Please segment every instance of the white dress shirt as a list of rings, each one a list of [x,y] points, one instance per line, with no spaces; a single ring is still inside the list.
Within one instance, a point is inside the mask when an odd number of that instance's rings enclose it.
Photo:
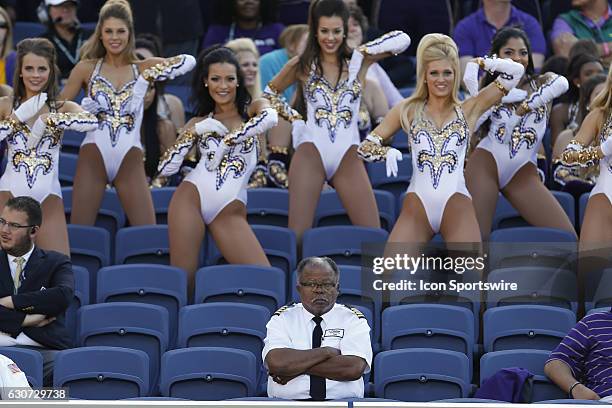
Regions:
[[[14,261],[17,257],[10,255],[7,252],[7,256],[9,267],[11,272],[12,280],[14,281],[17,265]],[[24,260],[22,274],[26,267],[28,261],[33,251],[35,246],[33,244],[32,247],[27,253],[20,257],[25,259]]]
[[[339,349],[342,355],[351,355],[363,358],[367,364],[366,373],[370,371],[372,356],[369,325],[361,313],[343,305],[335,304],[331,310],[323,315],[321,325],[323,332],[322,348],[327,346]],[[270,320],[267,325],[267,335],[264,341],[262,356],[264,362],[269,351],[280,348],[289,348],[299,350],[305,350],[312,349],[312,333],[316,324],[311,319],[315,316],[309,312],[300,303],[281,308]],[[304,374],[291,380],[285,385],[278,384],[268,377],[268,396],[289,399],[310,399],[310,375]],[[364,387],[363,378],[352,381],[337,381],[326,379],[326,399],[355,398],[362,398],[364,394]]]

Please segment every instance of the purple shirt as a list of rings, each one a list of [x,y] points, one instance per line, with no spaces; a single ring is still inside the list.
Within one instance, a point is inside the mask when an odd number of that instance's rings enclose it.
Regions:
[[[551,354],[549,360],[560,360],[567,364],[571,370],[574,377],[596,393],[602,398],[612,395],[612,310],[589,315],[580,320]]]
[[[574,34],[574,32],[570,25],[561,17],[557,17],[554,22],[550,35],[551,41],[553,41],[563,33],[567,33]],[[608,11],[606,15],[601,17],[596,21],[594,21],[585,16],[581,14],[582,18],[587,24],[589,26],[593,28],[601,28],[605,24],[608,19],[612,17],[612,9],[608,6]]]
[[[497,31],[496,27],[487,21],[484,11],[481,7],[480,9],[461,20],[457,25],[453,33],[453,37],[459,49],[459,56],[482,56],[486,55],[490,52],[492,39]],[[541,28],[538,22],[534,17],[527,13],[523,12],[512,6],[509,20],[503,26],[517,26],[521,28],[526,32],[531,44],[531,49],[533,53],[546,54],[546,42]]]
[[[241,29],[235,24],[227,26],[223,25],[212,25],[209,27],[203,42],[203,49],[215,44],[224,44],[231,40],[244,37],[251,38],[255,43],[261,56],[280,47],[278,43],[278,38],[280,34],[284,29],[284,25],[279,23],[271,23],[273,24],[264,25],[252,30],[245,30]]]

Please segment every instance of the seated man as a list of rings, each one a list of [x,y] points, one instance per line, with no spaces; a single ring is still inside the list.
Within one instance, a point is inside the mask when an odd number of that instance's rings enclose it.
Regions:
[[[612,402],[612,309],[605,312],[594,313],[583,318],[574,327],[551,354],[545,365],[544,370],[547,376],[564,391],[568,393],[569,398],[587,400],[598,400]]]
[[[329,258],[311,257],[301,261],[297,269],[297,289],[300,295],[301,303],[284,306],[276,312],[267,325],[267,335],[264,341],[265,345],[262,354],[264,362],[269,371],[268,386],[268,396],[273,397],[302,400],[318,400],[348,398],[361,398],[364,394],[364,385],[361,375],[370,371],[372,352],[369,334],[370,328],[364,316],[357,309],[335,303],[339,292],[339,271],[335,263]]]
[[[71,262],[67,256],[53,251],[45,251],[36,247],[34,242],[42,221],[42,212],[39,203],[30,197],[15,197],[7,201],[0,215],[0,346],[13,346],[33,349],[41,352],[43,359],[44,386],[52,386],[53,360],[55,353],[59,350],[72,347],[71,337],[64,325],[65,311],[72,299],[74,286]]]

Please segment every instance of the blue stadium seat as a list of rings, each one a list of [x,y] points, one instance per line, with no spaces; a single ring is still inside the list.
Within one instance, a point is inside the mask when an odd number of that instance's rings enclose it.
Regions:
[[[214,302],[205,304],[191,305],[182,308],[179,315],[179,338],[177,348],[194,347],[223,347],[243,350],[253,353],[257,360],[258,384],[263,385],[267,380],[267,373],[262,363],[262,356],[263,342],[266,336],[266,325],[270,318],[270,311],[263,306],[246,304],[223,302]]]
[[[77,311],[81,306],[88,305],[90,297],[89,272],[85,267],[74,265],[72,267],[74,279],[74,296],[65,313],[66,320],[66,328],[76,342],[76,330]]]
[[[149,359],[146,353],[142,351],[118,347],[83,347],[59,351],[56,355],[54,362],[54,387],[68,387],[70,398],[102,400],[114,400],[126,398],[147,396],[149,392]]]
[[[572,243],[576,242],[576,237],[567,231],[552,228],[540,227],[518,227],[514,228],[509,228],[493,231],[491,234],[490,242],[514,243],[518,242],[537,243]]]
[[[43,359],[41,353],[35,350],[8,346],[9,347],[0,347],[0,354],[9,358],[24,372],[29,383],[34,388],[39,388],[43,386]]]
[[[48,28],[44,25],[36,22],[32,22],[16,21],[13,27],[13,47],[20,41],[27,38],[40,37]]]
[[[176,187],[163,187],[161,188],[155,188],[151,189],[151,194],[155,211],[157,224],[167,224],[168,214],[168,210],[169,206],[172,196],[176,190]]]
[[[452,403],[456,403],[477,404],[507,404],[507,401],[502,401],[489,399],[473,398],[451,398],[449,399],[444,399],[432,402],[439,403],[445,402]]]
[[[160,389],[163,396],[177,397],[195,400],[222,400],[230,398],[247,397],[255,396],[256,388],[256,358],[252,353],[242,350],[214,347],[194,347],[185,349],[179,349],[166,352],[162,358]]]
[[[468,357],[463,353],[448,350],[415,348],[380,352],[376,355],[374,361],[375,383],[375,393],[376,397],[393,399],[401,401],[419,402],[432,401],[442,399],[467,397],[469,392],[470,374]]]
[[[403,129],[401,129],[395,133],[391,142],[391,146],[399,150],[404,154],[409,154],[409,140],[407,135]],[[409,92],[408,96],[403,93],[404,89],[400,89],[401,96],[408,97],[413,91],[412,87],[404,92]]]
[[[590,309],[587,313],[587,315],[590,315],[594,313],[606,312],[610,311],[610,307],[599,307],[601,308],[596,308]]]
[[[78,336],[79,340],[78,344],[82,346],[114,346],[140,350],[146,353],[149,359],[149,372],[150,388],[152,392],[156,392],[161,355],[168,349],[169,335],[168,311],[161,306],[137,303],[118,302],[84,306],[79,309],[78,315],[79,331]]]
[[[357,266],[343,265],[339,265],[340,275],[340,288],[337,303],[343,304],[357,308],[363,313],[366,318],[371,329],[371,338],[373,346],[377,351],[380,341],[380,330],[381,324],[380,319],[382,308],[382,299],[380,291],[366,290],[363,289],[362,274],[361,267]],[[295,303],[300,302],[300,298],[296,288],[297,280],[297,271],[294,271],[291,276],[290,290],[292,295],[291,298]]]
[[[180,308],[187,304],[187,280],[185,271],[179,268],[170,266],[149,264],[145,265],[116,265],[103,268],[98,271],[97,296],[97,303],[112,302],[134,302],[158,305],[165,308],[168,312],[169,319],[170,347],[174,346],[176,342],[176,335],[178,328],[178,317]]]
[[[321,193],[317,208],[315,214],[314,226],[318,227],[340,225],[352,225],[346,210],[342,204],[336,190],[328,190]],[[381,190],[374,190],[374,194],[379,212],[381,227],[389,232],[392,228],[395,221],[395,197],[391,193]]]
[[[473,361],[473,347],[476,342],[474,330],[474,317],[471,311],[464,307],[435,304],[412,304],[387,307],[382,314],[382,349],[387,350],[421,348],[431,348],[455,351],[466,354],[470,363],[469,378],[471,382]]]
[[[101,205],[97,215],[95,226],[103,228],[107,230],[112,238],[114,237],[118,229],[124,226],[126,222],[125,214],[122,208],[115,190],[109,190],[105,190]],[[64,204],[64,211],[68,222],[69,222],[72,209],[72,199],[73,191],[72,187],[62,187],[62,193]],[[111,241],[111,255],[113,252],[113,244]]]
[[[253,231],[269,260],[271,265],[284,270],[287,274],[295,268],[297,263],[297,248],[295,235],[291,229],[281,227],[266,225],[251,225]],[[208,265],[224,264],[226,262],[219,251],[211,235],[208,235],[207,261]]]
[[[582,224],[584,217],[590,194],[590,192],[586,192],[581,195],[579,199],[579,215],[578,226],[580,227]]]
[[[602,271],[601,277],[598,284],[593,297],[593,307],[596,308],[604,307],[608,307],[612,306],[612,268],[607,268]]]
[[[510,350],[490,352],[485,354],[480,361],[480,384],[501,369],[515,367],[526,369],[534,374],[533,380],[532,401],[538,401],[563,398],[566,398],[566,394],[555,385],[548,380],[544,373],[544,365],[549,356],[550,352],[542,350]]]
[[[147,225],[145,226],[128,227],[120,229],[117,233],[115,242],[116,246],[115,264],[136,264],[140,263],[153,264],[170,265],[168,229],[168,225]]]
[[[576,324],[576,315],[570,310],[556,307],[537,305],[516,305],[499,307],[486,310],[483,317],[484,339],[485,352],[518,349],[528,349],[553,350]]]
[[[388,239],[388,232],[382,229],[356,226],[333,226],[331,227],[323,227],[306,230],[303,236],[303,240],[302,255],[304,258],[312,256],[327,256],[333,259],[337,264],[354,265],[361,265],[362,244],[375,243],[382,244]]]
[[[410,182],[412,171],[411,157],[404,153],[402,161],[398,162],[398,177],[387,177],[386,172],[386,166],[385,162],[374,162],[365,164],[373,188],[390,192],[397,198],[404,192],[406,191]]]
[[[516,290],[502,288],[488,291],[487,308],[523,304],[535,304],[560,307],[576,311],[577,307],[576,296],[577,283],[575,273],[569,270],[544,267],[515,267],[492,270],[486,280],[491,283],[516,283]]]
[[[71,254],[71,258],[73,265],[83,266],[88,270],[89,274],[90,291],[89,294],[90,299],[95,299],[95,285],[97,272],[100,268],[110,264],[110,234],[104,228],[79,225],[69,224],[67,225]]]
[[[85,137],[85,133],[72,130],[66,129],[62,137],[62,141],[61,152],[73,154],[78,155],[80,148],[81,144]]]
[[[193,116],[195,112],[195,108],[190,101],[192,91],[190,86],[180,85],[165,85],[165,92],[176,96],[180,99],[184,107],[187,118]]]
[[[281,227],[288,227],[288,213],[289,199],[288,190],[276,188],[257,188],[257,189],[247,189],[247,219],[250,225],[271,225]]]
[[[78,155],[64,152],[60,152],[59,157],[58,175],[61,186],[72,186],[77,167]]]
[[[492,230],[507,228],[530,226],[519,214],[517,210],[513,208],[509,201],[504,196],[499,194],[497,204],[492,224]],[[573,225],[575,225],[575,201],[572,195],[566,192],[556,191],[550,191],[562,207]]]
[[[286,274],[278,268],[249,265],[218,265],[201,268],[196,272],[194,304],[212,302],[230,302],[254,304],[264,306],[272,313],[285,303],[286,297]]]

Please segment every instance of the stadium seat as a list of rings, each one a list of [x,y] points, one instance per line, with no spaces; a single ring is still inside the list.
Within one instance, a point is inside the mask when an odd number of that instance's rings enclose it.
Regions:
[[[59,351],[56,355],[54,362],[54,387],[68,387],[70,398],[102,400],[114,400],[135,397],[143,397],[149,395],[149,359],[146,353],[142,351],[118,347],[83,347]]]
[[[604,307],[608,307],[612,306],[612,268],[608,268],[602,271],[601,279],[600,279],[593,297],[593,307],[596,308]]]
[[[122,302],[83,306],[79,309],[78,316],[79,329],[78,338],[78,344],[82,346],[107,346],[122,347],[144,351],[149,359],[149,372],[150,388],[152,392],[156,392],[161,355],[168,349],[169,333],[168,311],[161,306],[137,303]]]
[[[584,217],[590,194],[590,192],[588,192],[582,194],[579,199],[579,215],[578,226],[580,227],[582,224]]]
[[[287,228],[267,225],[252,225],[251,227],[272,266],[277,267],[285,271],[286,274],[295,269],[297,262],[297,248],[295,235],[293,231]],[[207,261],[208,265],[214,265],[226,263],[215,243],[211,235],[208,235],[207,246]]]
[[[184,398],[194,400],[222,400],[230,398],[247,397],[255,396],[256,386],[256,358],[252,353],[242,350],[214,347],[192,347],[194,348],[179,349],[166,352],[162,357],[160,389],[163,396]]]
[[[71,255],[71,260],[73,264],[85,267],[89,273],[90,290],[89,295],[89,299],[95,299],[95,286],[97,270],[110,264],[110,234],[104,228],[79,225],[69,224],[67,225]]]
[[[74,176],[76,172],[77,161],[78,159],[78,155],[64,152],[60,152],[59,157],[58,175],[61,186],[72,186],[74,180]]]
[[[517,210],[513,208],[509,201],[504,196],[499,194],[497,204],[492,224],[492,230],[507,228],[531,226],[519,215]],[[556,191],[550,191],[557,200],[569,218],[572,225],[575,225],[575,201],[572,195],[566,192]]]
[[[247,219],[250,225],[269,225],[288,228],[288,216],[289,196],[288,190],[276,188],[257,188],[257,189],[247,189]]]
[[[407,190],[412,174],[412,170],[411,157],[404,153],[402,161],[398,162],[398,177],[387,177],[386,172],[386,166],[385,162],[374,162],[365,164],[373,188],[389,192],[393,194],[397,199],[401,194]]]
[[[98,271],[97,296],[97,303],[112,302],[133,302],[157,305],[163,307],[168,311],[169,321],[169,344],[171,348],[175,346],[178,327],[178,317],[180,308],[187,304],[187,280],[185,271],[179,268],[170,266],[149,264],[145,265],[116,265],[103,268]]]
[[[266,325],[270,318],[270,311],[263,306],[237,303],[221,302],[214,302],[205,304],[191,305],[182,308],[179,315],[179,333],[177,347],[181,348],[190,347],[223,347],[244,350],[250,352],[256,357],[258,377],[257,383],[261,385],[267,381],[267,373],[262,363],[262,356],[263,342],[266,336]]]
[[[555,385],[548,380],[544,373],[544,365],[549,356],[550,352],[542,350],[510,350],[490,352],[483,355],[480,361],[480,384],[501,369],[515,367],[526,369],[534,374],[532,396],[532,401],[538,401],[563,398],[566,398],[566,394]]]
[[[576,237],[572,234],[566,231],[552,228],[540,227],[518,227],[514,228],[509,228],[493,231],[491,235],[490,241],[493,242],[514,243],[518,242],[537,243],[572,243],[576,242]]]
[[[32,388],[41,388],[43,385],[43,359],[41,353],[35,350],[8,346],[9,347],[0,347],[0,354],[10,358],[25,374],[28,381]]]
[[[100,208],[97,215],[95,226],[103,228],[107,230],[112,238],[114,237],[118,229],[124,226],[126,222],[126,217],[118,198],[116,191],[107,189],[104,193]],[[62,193],[64,204],[64,212],[69,223],[72,210],[72,199],[73,191],[72,187],[62,187]],[[113,252],[114,247],[111,241],[111,255]]]
[[[115,244],[116,248],[115,264],[136,264],[140,263],[153,264],[170,265],[168,229],[168,225],[147,225],[145,226],[126,227],[121,229],[117,232]]]
[[[286,298],[286,274],[278,268],[249,265],[218,265],[201,268],[196,272],[194,304],[212,302],[230,302],[254,304],[265,306],[272,314],[281,306],[285,304]]]
[[[451,398],[458,398],[467,397],[469,392],[470,373],[468,357],[463,353],[447,350],[415,348],[379,352],[374,359],[375,387],[375,397],[395,399],[400,401],[423,402]]]
[[[165,85],[165,92],[176,96],[180,99],[182,103],[185,110],[186,116],[186,120],[195,114],[195,108],[190,101],[192,91],[190,86],[180,85]]]
[[[89,272],[85,267],[74,265],[72,267],[74,279],[74,295],[73,299],[66,310],[65,315],[66,328],[72,337],[75,342],[76,340],[76,329],[77,311],[81,306],[88,305],[90,297]]]
[[[314,226],[318,227],[340,225],[352,225],[346,210],[342,204],[336,190],[328,190],[321,193],[317,208],[315,214]],[[395,222],[395,197],[391,193],[381,190],[374,190],[374,193],[380,217],[381,227],[390,232]]]
[[[330,227],[323,227],[306,230],[303,236],[302,256],[304,258],[312,256],[326,256],[332,258],[337,264],[352,265],[361,265],[362,245],[367,244],[381,244],[387,241],[388,236],[388,232],[382,229],[356,226],[334,226]]]
[[[22,40],[28,38],[39,37],[48,30],[45,25],[35,22],[18,21],[14,23],[13,30],[13,46],[17,46],[15,45]]]
[[[487,294],[487,308],[523,304],[535,304],[560,307],[576,311],[577,307],[576,296],[577,281],[574,272],[568,270],[545,267],[515,267],[510,268],[497,269],[490,272],[487,281],[495,284],[510,283],[516,283],[517,289],[500,287],[499,290],[489,290]]]
[[[556,307],[537,305],[516,305],[499,307],[486,310],[483,317],[484,343],[485,352],[518,349],[528,349],[553,350],[576,324],[576,315],[570,310]]]
[[[161,188],[155,188],[151,189],[151,194],[155,211],[157,224],[167,224],[168,212],[169,205],[172,197],[177,187],[163,187]]]
[[[469,378],[471,382],[473,361],[473,347],[476,342],[474,330],[474,317],[471,311],[464,307],[435,304],[412,304],[387,307],[382,314],[382,349],[387,350],[421,348],[431,348],[455,351],[466,354],[470,363]]]

